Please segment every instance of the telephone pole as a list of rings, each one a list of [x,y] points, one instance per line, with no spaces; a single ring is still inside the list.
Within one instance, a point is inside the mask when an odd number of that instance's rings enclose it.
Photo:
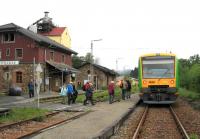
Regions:
[[[93,58],[92,60],[93,56],[93,42],[98,41],[102,41],[102,39],[97,39],[99,40],[91,40],[91,51],[90,64],[90,73],[91,77],[90,80],[93,84],[94,79],[93,81],[93,75],[94,77],[93,72]]]

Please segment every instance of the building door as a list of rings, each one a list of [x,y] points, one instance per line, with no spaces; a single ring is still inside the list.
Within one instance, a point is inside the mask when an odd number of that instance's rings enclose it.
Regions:
[[[97,76],[94,76],[93,80],[95,89],[97,90],[98,88],[98,80]]]

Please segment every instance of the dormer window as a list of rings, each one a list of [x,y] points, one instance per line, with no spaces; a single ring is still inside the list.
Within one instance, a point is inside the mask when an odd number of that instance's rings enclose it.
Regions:
[[[15,34],[13,33],[3,33],[3,42],[6,43],[10,43],[15,42]]]

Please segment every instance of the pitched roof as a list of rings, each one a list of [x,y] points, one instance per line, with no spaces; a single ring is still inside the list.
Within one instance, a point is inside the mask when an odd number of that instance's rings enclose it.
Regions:
[[[118,73],[106,67],[100,66],[102,65],[92,64],[93,66],[97,68],[106,73],[113,75],[118,75]],[[91,63],[87,62],[85,63],[78,68],[78,69],[86,65],[86,64],[90,64]]]
[[[80,72],[78,70],[66,64],[54,62],[55,61],[50,61],[46,60],[46,64],[47,63],[52,66],[61,71],[71,73],[75,73]]]
[[[78,53],[74,51],[57,42],[52,40],[45,36],[38,34],[35,33],[29,30],[23,28],[13,23],[8,23],[10,24],[7,24],[0,26],[0,32],[9,31],[14,31],[19,32],[24,35],[38,42],[39,43],[45,43],[49,45],[50,45],[51,48],[53,48],[61,50],[69,53],[76,54]]]
[[[62,34],[64,31],[66,27],[54,27],[56,28],[51,28],[53,29],[49,32],[41,32],[40,34],[47,36],[58,36],[62,35]]]

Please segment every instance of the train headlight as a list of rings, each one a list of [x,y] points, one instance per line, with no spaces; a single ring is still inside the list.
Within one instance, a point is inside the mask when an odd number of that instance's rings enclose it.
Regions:
[[[171,80],[170,83],[173,84],[174,84],[174,80]]]
[[[143,84],[147,84],[147,81],[145,80],[143,80]]]

